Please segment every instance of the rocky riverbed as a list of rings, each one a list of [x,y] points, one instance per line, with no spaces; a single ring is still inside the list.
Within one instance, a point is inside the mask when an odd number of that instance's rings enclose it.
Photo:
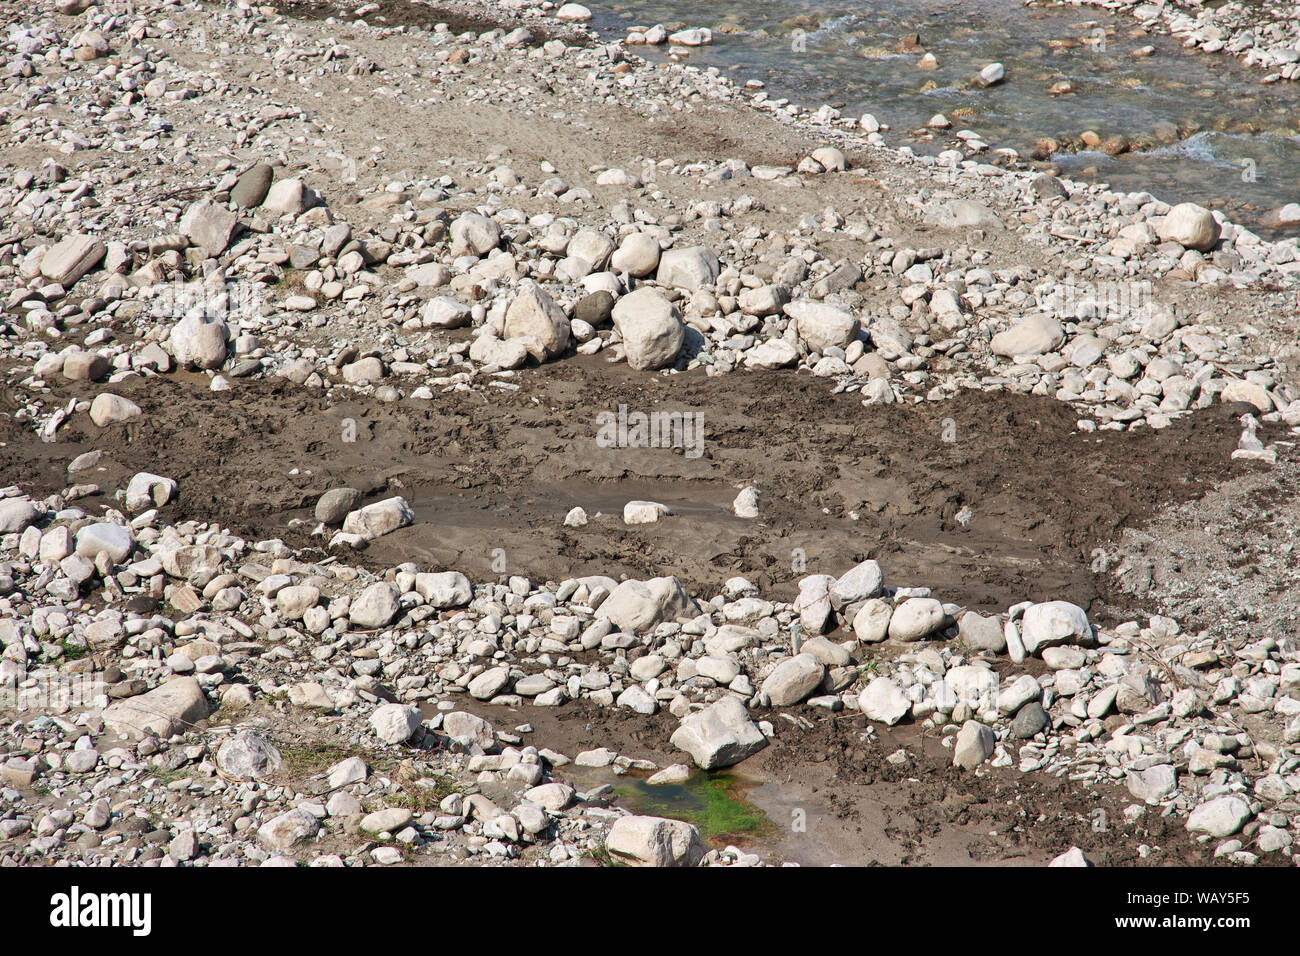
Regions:
[[[658,25],[609,43],[578,4],[59,2],[3,12],[0,179],[0,863],[89,865],[734,865],[851,863],[1292,864],[1300,860],[1300,657],[1294,644],[1300,383],[1296,376],[1300,241],[1269,241],[1205,206],[1072,181],[982,150],[916,155],[871,116],[793,104],[713,71],[638,56],[659,40],[689,48],[711,38]],[[679,788],[707,773],[769,822],[737,833],[635,809],[624,786]]]

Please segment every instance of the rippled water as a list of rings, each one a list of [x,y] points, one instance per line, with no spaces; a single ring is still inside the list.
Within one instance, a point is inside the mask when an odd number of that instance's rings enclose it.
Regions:
[[[1064,145],[1046,157],[1072,178],[1108,182],[1117,189],[1152,192],[1169,201],[1193,200],[1224,208],[1231,217],[1274,237],[1299,231],[1270,229],[1267,213],[1300,198],[1300,84],[1265,85],[1231,56],[1188,53],[1176,39],[1142,34],[1135,20],[1104,15],[1104,11],[1060,6],[1028,8],[1016,0],[718,0],[617,0],[592,5],[597,30],[621,37],[631,25],[706,26],[714,28],[714,45],[691,50],[687,62],[721,67],[738,80],[761,79],[771,94],[811,106],[829,103],[852,115],[869,112],[891,127],[886,140],[932,153],[951,146],[952,132],[969,128],[993,147],[1013,147],[1028,159],[1047,137]],[[1085,130],[1102,138],[1127,137],[1134,149],[1116,157],[1078,143]],[[995,60],[1006,65],[1007,80],[986,90],[971,82],[982,67]],[[938,111],[954,123],[948,134],[930,135],[923,126]],[[939,60],[933,72],[917,68],[923,51]],[[669,48],[639,47],[648,58],[666,57]],[[1052,87],[1067,81],[1076,92],[1053,95]],[[920,50],[904,43],[910,34],[919,35]],[[1133,55],[1150,45],[1151,55]]]

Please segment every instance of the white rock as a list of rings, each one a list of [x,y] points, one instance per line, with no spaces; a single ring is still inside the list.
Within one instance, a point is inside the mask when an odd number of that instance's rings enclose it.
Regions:
[[[690,291],[711,288],[718,278],[720,267],[716,254],[707,247],[697,246],[681,249],[673,249],[661,253],[656,276],[657,280],[661,285],[672,286]]]
[[[674,577],[660,577],[644,581],[628,580],[619,584],[599,607],[598,613],[609,620],[623,632],[641,633],[664,621],[693,618],[698,611],[696,604],[687,594],[680,581]]]
[[[141,408],[126,398],[110,393],[101,393],[92,401],[89,413],[92,422],[101,428],[138,419],[142,413]]]
[[[1185,248],[1204,252],[1213,249],[1221,236],[1221,227],[1210,211],[1204,207],[1193,203],[1181,203],[1174,206],[1157,227],[1157,233],[1162,240],[1177,242]]]
[[[1087,645],[1092,643],[1092,631],[1085,612],[1079,606],[1063,601],[1054,601],[1033,605],[1024,612],[1019,634],[1025,650],[1030,654],[1040,653],[1045,647],[1067,644],[1080,644]]]
[[[177,484],[173,479],[148,473],[141,472],[132,477],[126,490],[126,505],[130,511],[141,511],[155,507],[161,507],[174,498],[177,490]]]
[[[421,725],[421,714],[417,708],[409,705],[390,703],[377,707],[370,717],[369,722],[376,735],[385,742],[391,744],[404,743],[414,735]]]
[[[395,496],[363,507],[348,514],[344,521],[343,528],[344,533],[360,535],[368,540],[376,538],[411,524],[414,520],[414,513],[402,496]]]
[[[637,370],[645,370],[669,367],[675,362],[685,340],[685,331],[677,307],[656,288],[645,286],[619,299],[612,310],[613,323],[623,340],[624,352],[630,367]]]
[[[349,620],[355,625],[364,629],[373,629],[383,627],[390,623],[400,612],[399,596],[396,587],[384,580],[370,585],[357,597],[351,603],[349,610]]]
[[[650,816],[625,816],[615,821],[605,839],[605,849],[615,860],[630,866],[671,867],[692,867],[698,864],[707,850],[695,826],[682,821]]]
[[[200,685],[193,677],[177,677],[144,694],[114,702],[104,709],[102,716],[106,726],[115,733],[139,739],[151,733],[165,740],[173,735],[190,730],[194,724],[208,716],[209,707]]]
[[[810,653],[800,653],[781,662],[763,682],[761,689],[769,698],[773,706],[791,706],[804,700],[821,684],[825,671],[823,663]]]
[[[1187,818],[1186,828],[1193,833],[1205,833],[1217,838],[1228,837],[1238,832],[1252,816],[1249,804],[1242,797],[1230,794],[1215,798],[1196,807]]]
[[[932,598],[908,598],[894,609],[890,620],[888,634],[891,640],[909,642],[922,640],[945,626],[948,619],[941,602]]]
[[[728,767],[738,763],[767,746],[767,740],[750,718],[744,704],[736,696],[728,694],[705,709],[687,716],[671,737],[672,745],[690,754],[698,766],[706,770]]]
[[[799,336],[808,346],[810,350],[821,353],[832,347],[846,348],[858,332],[858,320],[849,313],[830,305],[810,300],[795,300],[785,305],[783,311],[794,320],[796,330]]]
[[[975,769],[993,754],[996,744],[996,738],[991,728],[974,720],[967,720],[958,733],[953,748],[953,765],[968,770]]]
[[[859,711],[869,719],[891,726],[903,719],[911,710],[911,702],[893,680],[884,676],[874,678],[862,691],[859,697]]]
[[[568,348],[571,332],[569,319],[542,288],[530,280],[526,280],[506,311],[504,327],[504,339],[527,339],[538,342],[542,353],[534,355],[540,362],[561,355]]]

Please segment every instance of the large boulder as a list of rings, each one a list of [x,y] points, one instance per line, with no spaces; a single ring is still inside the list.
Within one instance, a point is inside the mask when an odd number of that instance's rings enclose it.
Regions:
[[[225,208],[209,199],[205,199],[191,205],[182,217],[180,223],[180,233],[194,246],[198,247],[206,258],[218,256],[228,247],[238,224],[238,218]]]
[[[610,268],[616,272],[623,272],[638,278],[644,277],[654,272],[659,263],[661,252],[658,240],[646,233],[636,232],[625,237],[610,258]]]
[[[1047,647],[1068,644],[1090,645],[1092,641],[1092,629],[1083,608],[1066,601],[1053,601],[1033,605],[1025,611],[1020,629],[1021,640],[1027,652],[1034,655]]]
[[[386,581],[374,582],[350,603],[349,618],[351,623],[363,629],[372,629],[387,626],[400,612],[399,594],[396,587]]]
[[[453,222],[450,229],[452,240],[451,252],[454,257],[468,254],[479,256],[485,255],[499,244],[501,236],[500,228],[496,222],[488,217],[475,213],[464,213]]]
[[[614,326],[623,340],[624,352],[630,367],[637,370],[666,368],[674,364],[685,340],[685,330],[677,307],[657,288],[643,287],[618,300],[612,311]]]
[[[766,747],[769,742],[750,718],[743,702],[736,696],[728,694],[707,708],[685,717],[670,739],[672,745],[689,753],[698,766],[707,770],[732,766]]]
[[[348,514],[344,520],[343,531],[349,534],[358,534],[367,539],[373,539],[411,524],[414,519],[414,513],[405,500],[398,495],[361,508]]]
[[[1176,242],[1185,248],[1204,252],[1213,249],[1221,236],[1221,227],[1210,211],[1204,207],[1193,203],[1181,203],[1174,206],[1164,218],[1157,228],[1157,233],[1162,240]]]
[[[568,347],[571,331],[569,319],[544,290],[534,282],[527,281],[522,284],[519,293],[507,308],[504,324],[504,336],[506,340],[517,339],[535,340],[542,351],[534,356],[542,361],[561,355]]]
[[[711,288],[716,281],[720,272],[720,265],[715,253],[707,247],[698,246],[681,249],[671,249],[660,254],[656,278],[659,284],[692,291]]]
[[[164,739],[184,732],[209,715],[209,705],[201,687],[193,677],[178,677],[147,693],[115,702],[104,709],[102,716],[106,726],[115,733],[137,739],[153,734]]]
[[[880,676],[874,679],[860,693],[858,702],[861,713],[869,719],[891,726],[903,719],[911,710],[911,702],[897,685],[887,677]]]
[[[834,306],[805,299],[792,301],[784,306],[783,311],[794,320],[796,332],[813,352],[823,353],[830,347],[846,348],[858,333],[858,320],[851,314]]]
[[[421,725],[421,713],[416,707],[403,704],[390,703],[379,706],[371,715],[369,720],[371,727],[379,738],[388,744],[398,744],[406,742],[414,735]]]
[[[805,700],[822,682],[826,670],[821,661],[811,653],[800,653],[779,663],[763,682],[761,689],[768,697],[773,706],[791,706]]]
[[[628,580],[620,583],[599,607],[598,614],[607,618],[623,632],[642,633],[665,621],[685,620],[695,617],[699,610],[695,601],[688,595],[680,581],[674,577],[659,577],[644,581]]]
[[[668,867],[691,867],[697,865],[707,850],[696,827],[683,821],[651,816],[628,816],[617,819],[605,839],[605,849],[615,861],[632,866]]]
[[[40,272],[48,280],[66,287],[72,286],[82,277],[97,267],[107,254],[107,246],[97,239],[82,234],[64,238],[46,250],[41,259]]]
[[[187,316],[174,326],[169,336],[168,344],[173,355],[179,365],[199,369],[218,369],[226,360],[229,332],[225,322],[219,318],[210,319],[196,311]]]
[[[1008,329],[993,336],[990,347],[993,353],[1006,358],[1025,357],[1035,357],[1060,348],[1065,339],[1065,334],[1059,322],[1050,316],[1038,314],[1030,316]]]

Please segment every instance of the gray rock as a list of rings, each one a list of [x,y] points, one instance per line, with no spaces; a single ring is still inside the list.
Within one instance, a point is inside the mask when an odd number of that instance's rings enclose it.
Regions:
[[[0,534],[20,533],[38,520],[40,513],[30,499],[26,497],[0,499]]]
[[[986,760],[993,754],[996,744],[996,739],[992,729],[974,720],[967,720],[958,733],[953,747],[953,765],[963,769],[973,770]]]
[[[225,740],[217,751],[216,762],[219,769],[228,777],[241,781],[264,778],[278,770],[282,763],[282,757],[277,748],[264,738],[252,731],[243,731]]]
[[[181,235],[201,250],[206,258],[219,256],[228,246],[238,224],[238,218],[222,206],[209,199],[205,199],[191,205],[182,217],[179,226]]]
[[[274,175],[272,167],[265,163],[257,162],[239,176],[230,194],[231,199],[239,208],[250,209],[260,206],[265,199],[273,181]]]
[[[117,701],[105,708],[102,715],[106,726],[116,733],[138,739],[150,734],[166,739],[176,734],[184,732],[209,715],[209,706],[201,687],[193,677],[179,677],[169,681],[154,690],[138,696]]]
[[[363,493],[359,489],[345,487],[332,489],[324,493],[318,500],[314,513],[317,521],[329,525],[335,525],[344,521],[349,513],[358,508],[363,498]]]
[[[975,651],[989,651],[1001,654],[1006,648],[1005,632],[1001,620],[994,616],[986,617],[969,611],[962,614],[958,619],[958,629],[959,637],[968,648]]]
[[[308,810],[300,807],[288,811],[273,818],[258,829],[257,834],[260,841],[271,849],[281,852],[285,851],[297,844],[315,837],[320,830],[320,821]]]
[[[96,268],[103,260],[107,252],[107,246],[97,239],[82,234],[64,238],[48,249],[41,258],[40,271],[45,278],[66,288],[72,286],[82,277]]]
[[[1050,726],[1051,721],[1049,715],[1039,702],[1035,700],[1028,703],[1021,707],[1011,722],[1010,729],[1013,736],[1019,739],[1029,739]]]
[[[1246,800],[1239,796],[1230,794],[1221,796],[1199,805],[1192,811],[1187,820],[1186,827],[1192,833],[1204,833],[1216,838],[1228,837],[1238,832],[1253,815]]]
[[[1149,803],[1157,803],[1175,792],[1177,788],[1177,776],[1175,768],[1168,764],[1161,764],[1139,771],[1130,770],[1126,774],[1126,784],[1129,791],[1134,797]]]

